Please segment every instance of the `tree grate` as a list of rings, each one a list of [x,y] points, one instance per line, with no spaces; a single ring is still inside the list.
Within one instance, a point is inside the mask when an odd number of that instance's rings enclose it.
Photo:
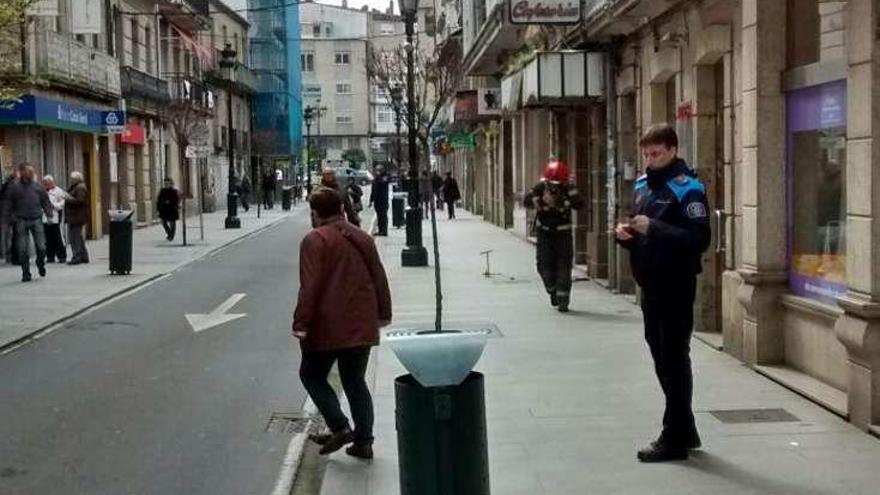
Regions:
[[[709,411],[714,417],[723,423],[728,424],[745,424],[768,423],[795,422],[800,422],[798,418],[784,409],[778,408],[767,408],[765,409],[746,409],[724,410],[715,410]]]
[[[326,427],[320,415],[310,416],[302,412],[273,412],[270,417],[265,427],[265,432],[268,433],[288,435],[293,435],[301,433],[311,434],[320,433]]]

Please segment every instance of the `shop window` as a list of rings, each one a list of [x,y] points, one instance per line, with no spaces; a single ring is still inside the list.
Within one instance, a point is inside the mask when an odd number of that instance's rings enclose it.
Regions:
[[[797,295],[831,302],[846,292],[846,108],[847,102],[845,81],[790,92],[788,96],[788,214],[789,282],[791,291]]]

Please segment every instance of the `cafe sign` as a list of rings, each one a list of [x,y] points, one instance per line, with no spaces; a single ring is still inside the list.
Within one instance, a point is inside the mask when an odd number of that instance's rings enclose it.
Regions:
[[[510,21],[513,24],[577,24],[581,19],[581,0],[508,0]]]

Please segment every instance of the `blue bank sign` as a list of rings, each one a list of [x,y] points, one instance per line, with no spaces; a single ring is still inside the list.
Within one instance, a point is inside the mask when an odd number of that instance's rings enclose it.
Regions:
[[[27,95],[10,107],[0,107],[0,125],[31,125],[92,133],[102,133],[113,132],[125,125],[125,113],[121,111],[103,111],[98,109],[86,107],[37,96]]]

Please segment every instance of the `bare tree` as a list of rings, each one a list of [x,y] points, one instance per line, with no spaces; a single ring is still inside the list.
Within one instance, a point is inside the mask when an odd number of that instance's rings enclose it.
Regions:
[[[168,105],[165,115],[166,121],[171,124],[173,130],[172,135],[178,147],[178,156],[181,172],[181,189],[183,198],[182,205],[182,236],[183,246],[187,245],[186,210],[187,199],[190,189],[188,167],[186,155],[186,148],[191,145],[203,145],[207,144],[210,131],[207,124],[208,114],[193,101],[186,99],[176,99]]]
[[[413,50],[415,77],[415,101],[416,117],[414,122],[410,122],[409,114],[405,110],[400,114],[406,126],[415,128],[423,155],[422,160],[426,162],[430,153],[430,141],[431,131],[437,123],[445,106],[454,96],[463,80],[462,51],[458,39],[450,38],[428,50],[421,49],[417,38]],[[406,81],[407,55],[406,47],[402,45],[393,48],[369,49],[366,60],[367,73],[374,86],[383,89],[387,94],[391,94],[392,89]]]

